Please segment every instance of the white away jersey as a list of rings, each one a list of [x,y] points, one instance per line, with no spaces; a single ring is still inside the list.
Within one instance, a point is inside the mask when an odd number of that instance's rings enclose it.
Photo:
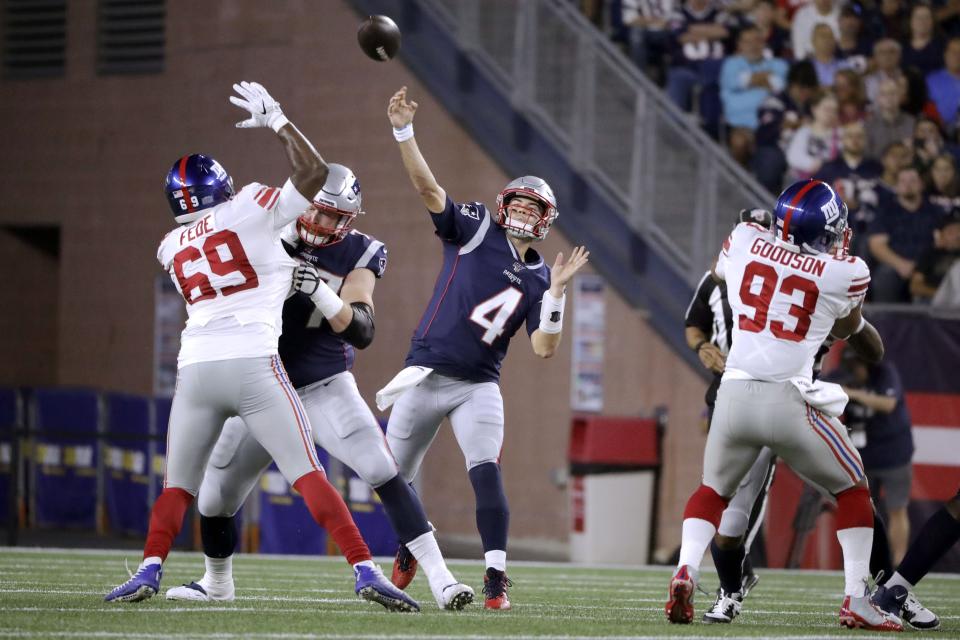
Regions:
[[[840,258],[827,254],[807,254],[775,237],[774,232],[754,223],[738,224],[725,242],[717,261],[716,274],[726,281],[729,302],[733,313],[733,345],[727,358],[724,379],[753,379],[767,381],[811,380],[812,368],[817,351],[829,334],[836,320],[847,316],[863,301],[870,279],[869,269],[861,258],[851,256]]]
[[[188,318],[182,335],[178,366],[199,362],[277,354],[277,344],[282,326],[281,315],[283,303],[291,288],[292,271],[298,263],[283,250],[280,239],[280,229],[309,207],[310,203],[288,180],[282,189],[268,187],[257,183],[248,184],[231,200],[213,207],[197,221],[181,226],[167,234],[159,246],[157,257],[186,301]]]

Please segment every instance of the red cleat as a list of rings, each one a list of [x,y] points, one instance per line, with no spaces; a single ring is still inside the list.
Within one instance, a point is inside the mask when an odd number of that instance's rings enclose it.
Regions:
[[[397,550],[392,570],[391,581],[396,587],[402,590],[406,589],[413,580],[417,571],[418,563],[416,559],[404,543],[400,543]]]
[[[886,631],[899,632],[904,629],[899,618],[883,611],[870,602],[869,594],[861,597],[845,596],[839,614],[840,625],[853,629],[858,628],[874,631]]]
[[[504,610],[508,610],[512,607],[507,595],[507,588],[512,586],[512,582],[507,578],[505,572],[497,570],[491,567],[487,569],[484,579],[484,585],[483,589],[485,596],[485,609]]]
[[[676,572],[672,578],[669,587],[669,599],[665,607],[665,611],[669,622],[677,624],[687,624],[692,622],[694,615],[693,599],[695,587],[695,582],[692,576],[692,572],[687,565],[682,565]]]

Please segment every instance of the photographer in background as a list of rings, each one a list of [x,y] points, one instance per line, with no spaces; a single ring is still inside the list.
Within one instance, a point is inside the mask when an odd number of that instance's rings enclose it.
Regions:
[[[851,432],[851,440],[859,450],[874,501],[885,515],[894,563],[898,563],[905,553],[909,540],[909,522],[907,513],[912,479],[912,457],[914,449],[909,412],[905,403],[903,389],[898,372],[888,360],[875,365],[869,365],[850,348],[846,348],[843,353],[839,370],[834,375],[835,381],[841,383],[850,400],[845,411],[845,424]]]

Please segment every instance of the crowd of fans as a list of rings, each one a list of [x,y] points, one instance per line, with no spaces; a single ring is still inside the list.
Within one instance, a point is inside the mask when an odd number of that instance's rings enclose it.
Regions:
[[[960,306],[960,112],[960,0],[936,0],[932,3],[887,0],[583,0],[584,10],[602,23],[641,69],[661,85],[677,107],[694,115],[709,134],[728,147],[733,158],[754,173],[759,181],[774,194],[794,180],[813,177],[829,182],[848,203],[855,236],[853,252],[869,261],[873,276],[870,298],[875,302],[913,302]]]

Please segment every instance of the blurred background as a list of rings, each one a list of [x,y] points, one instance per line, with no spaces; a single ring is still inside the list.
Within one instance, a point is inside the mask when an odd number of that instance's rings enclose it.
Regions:
[[[5,152],[0,159],[0,292],[0,519],[7,544],[139,546],[163,467],[164,437],[184,313],[182,301],[155,260],[157,244],[174,225],[161,190],[167,167],[181,155],[201,152],[217,158],[240,186],[253,181],[280,185],[290,172],[280,146],[269,131],[234,129],[243,114],[227,102],[234,81],[263,83],[326,160],[351,166],[362,184],[365,214],[354,226],[386,243],[391,257],[377,290],[377,339],[357,359],[354,373],[367,400],[399,370],[440,266],[439,242],[403,170],[386,116],[387,99],[403,85],[417,102],[416,137],[439,182],[455,200],[493,203],[499,190],[515,175],[538,174],[552,185],[560,203],[557,228],[539,248],[548,260],[580,243],[591,249],[591,269],[572,286],[564,343],[556,358],[543,362],[518,338],[502,369],[507,433],[501,462],[511,509],[511,556],[601,562],[667,562],[678,544],[683,504],[699,482],[706,431],[704,393],[712,378],[684,339],[685,310],[741,208],[772,208],[777,191],[794,179],[816,176],[832,183],[850,205],[856,238],[853,250],[872,263],[875,287],[866,313],[887,341],[887,370],[862,372],[835,347],[824,366],[851,388],[897,398],[894,415],[853,406],[868,468],[908,470],[908,502],[884,510],[905,536],[960,485],[960,235],[957,118],[960,93],[960,2],[798,0],[369,0],[188,2],[184,0],[2,0],[0,115]],[[830,506],[781,468],[772,489],[759,563],[839,568]],[[479,554],[473,500],[461,453],[448,429],[442,429],[417,483],[447,553]],[[329,547],[280,475],[268,472],[244,509],[244,550],[286,553],[323,552]],[[375,552],[392,554],[395,542],[375,497],[346,468],[329,464]],[[373,62],[356,45],[356,29],[363,16],[383,13],[395,19],[404,37],[397,60]],[[185,549],[199,544],[191,524],[177,541]],[[956,551],[942,567],[960,569]]]

